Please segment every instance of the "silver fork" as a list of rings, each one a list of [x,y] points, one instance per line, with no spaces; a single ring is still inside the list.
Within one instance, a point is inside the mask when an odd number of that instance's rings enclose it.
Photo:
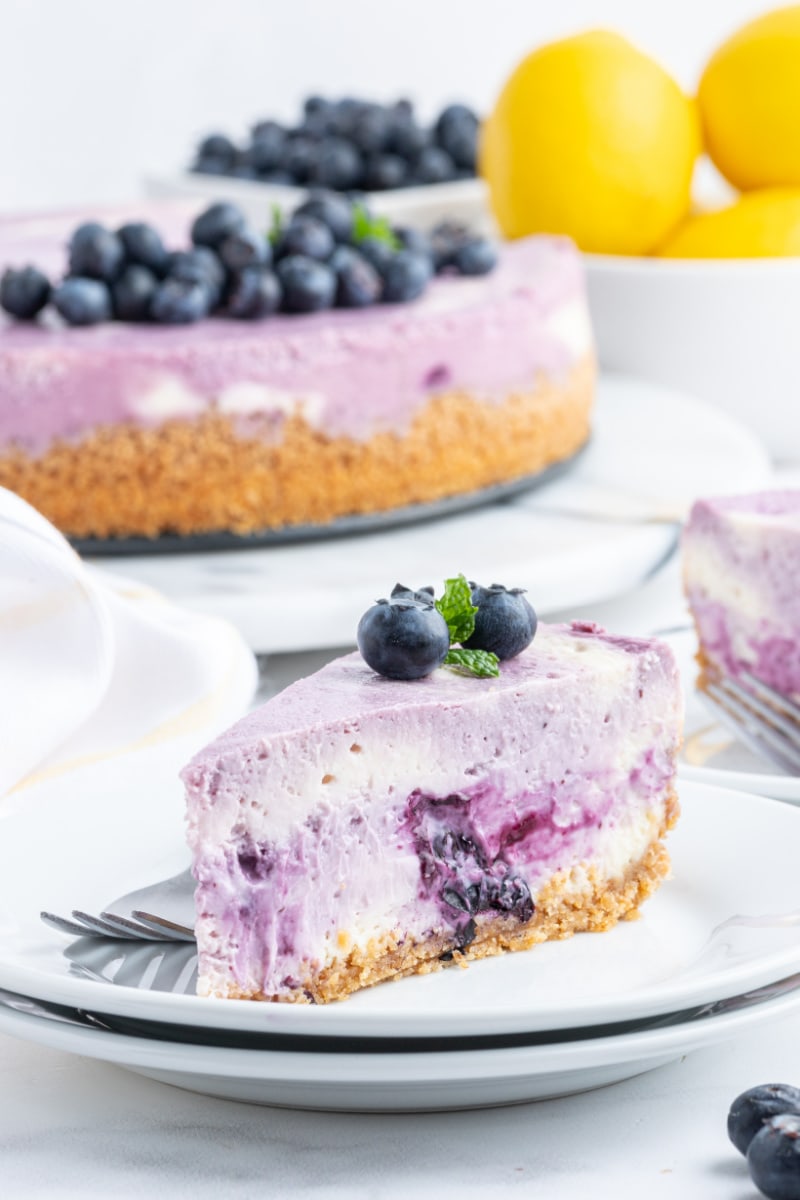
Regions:
[[[730,677],[706,679],[700,691],[721,722],[740,740],[756,753],[779,766],[790,774],[800,774],[800,705],[754,677],[750,672],[742,671],[742,683]]]
[[[188,869],[176,875],[126,894],[113,901],[97,915],[80,910],[73,910],[70,919],[45,911],[40,913],[41,920],[49,926],[74,937],[98,937],[155,942],[194,942],[194,881]]]

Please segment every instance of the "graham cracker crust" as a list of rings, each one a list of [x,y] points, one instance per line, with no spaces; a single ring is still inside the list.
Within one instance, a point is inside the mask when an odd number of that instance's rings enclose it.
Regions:
[[[670,873],[669,855],[661,839],[675,824],[680,813],[677,795],[672,790],[666,800],[663,823],[641,859],[630,867],[621,879],[601,879],[593,868],[587,871],[581,884],[576,886],[575,870],[558,871],[537,895],[533,917],[524,926],[503,917],[477,918],[475,940],[463,951],[453,950],[452,942],[443,936],[410,945],[393,933],[344,955],[305,980],[293,994],[278,996],[238,989],[198,991],[202,994],[231,998],[290,1003],[329,1003],[386,980],[429,973],[451,965],[466,966],[469,961],[530,948],[541,942],[566,939],[579,932],[605,932],[622,920],[635,920],[640,906]],[[452,952],[452,958],[443,962],[441,955]]]
[[[342,516],[376,512],[451,496],[523,477],[572,456],[588,438],[595,374],[594,359],[588,355],[560,383],[542,376],[529,391],[514,393],[498,404],[459,390],[435,394],[418,412],[406,434],[380,433],[363,442],[344,437],[326,437],[295,414],[276,427],[269,419],[241,421],[213,409],[194,420],[169,420],[149,430],[130,423],[97,429],[76,444],[59,440],[39,458],[15,448],[0,457],[0,484],[22,496],[67,535],[80,538],[155,537],[163,533],[185,535],[226,531],[243,534],[301,524],[324,524]]]

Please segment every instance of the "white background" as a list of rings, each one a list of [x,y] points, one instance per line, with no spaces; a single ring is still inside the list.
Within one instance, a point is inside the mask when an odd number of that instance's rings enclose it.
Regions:
[[[260,116],[292,117],[310,90],[334,96],[346,93],[378,99],[410,95],[426,117],[450,99],[462,99],[485,111],[515,63],[539,42],[587,27],[610,26],[626,33],[692,89],[708,54],[732,29],[770,5],[752,0],[402,0],[176,0],[0,0],[0,212],[126,199],[139,194],[142,171],[171,171],[186,161],[198,136],[215,128],[239,136]]]

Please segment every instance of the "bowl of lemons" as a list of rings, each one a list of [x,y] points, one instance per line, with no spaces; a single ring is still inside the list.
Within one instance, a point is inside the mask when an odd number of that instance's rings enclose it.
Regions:
[[[737,31],[718,48],[704,68],[695,97],[687,95],[663,67],[616,33],[591,31],[542,46],[526,57],[509,77],[482,129],[481,165],[495,219],[505,237],[515,238],[538,232],[570,235],[585,254],[589,298],[601,367],[664,382],[721,405],[754,427],[777,459],[800,458],[800,40],[800,4],[763,15]]]

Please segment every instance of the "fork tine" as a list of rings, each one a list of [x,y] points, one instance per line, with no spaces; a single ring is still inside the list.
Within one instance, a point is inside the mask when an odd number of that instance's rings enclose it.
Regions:
[[[757,714],[734,694],[715,683],[707,682],[703,692],[723,723],[741,740],[758,754],[776,763],[792,775],[800,770],[800,750],[795,743],[789,741],[769,725],[766,718]]]
[[[93,932],[85,926],[74,921],[71,921],[56,914],[43,911],[40,914],[40,918],[44,923],[60,932],[68,934],[72,936],[93,936]]]
[[[775,739],[776,745],[787,750],[794,757],[800,761],[800,725],[788,713],[788,709],[777,712],[773,706],[752,693],[743,685],[732,679],[727,679],[718,685],[733,700],[747,709],[763,734],[770,740],[769,734]]]
[[[793,735],[800,739],[800,706],[790,698],[780,693],[747,671],[743,671],[742,676],[746,681],[749,690],[764,700],[768,704],[771,711],[778,713],[791,729]]]
[[[140,923],[120,915],[103,911],[100,915],[100,919],[106,924],[118,930],[117,936],[129,936],[146,941],[162,941],[166,939],[151,929]]]
[[[196,940],[194,930],[188,927],[150,913],[139,910],[134,910],[133,915],[139,923],[161,934],[162,939],[186,942],[192,942]]]
[[[143,940],[143,934],[131,930],[124,933],[98,916],[79,910],[73,910],[72,915],[75,921],[84,926],[83,933],[98,936],[129,940]]]

